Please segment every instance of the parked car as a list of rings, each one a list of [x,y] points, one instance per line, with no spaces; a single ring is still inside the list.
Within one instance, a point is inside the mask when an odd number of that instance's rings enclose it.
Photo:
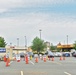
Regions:
[[[24,54],[23,52],[19,54],[21,58],[24,58],[25,56],[25,52]]]
[[[58,57],[62,56],[62,53],[58,52],[56,52],[55,51],[54,56]]]
[[[76,57],[76,51],[71,54],[73,55],[71,56]]]
[[[49,51],[48,52],[47,56],[48,54],[48,58],[53,57],[54,57],[54,56],[53,52]]]
[[[69,52],[65,52],[64,51],[63,56],[68,57],[70,57],[70,53]]]
[[[76,57],[76,53],[74,53],[73,57]]]

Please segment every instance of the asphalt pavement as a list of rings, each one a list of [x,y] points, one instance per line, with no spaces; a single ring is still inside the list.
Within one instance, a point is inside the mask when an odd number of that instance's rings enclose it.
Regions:
[[[44,60],[38,59],[38,63],[36,63],[34,57],[31,61],[30,59],[28,64],[26,64],[26,61],[22,60],[19,62],[15,61],[11,61],[10,64],[10,66],[6,67],[6,63],[2,61],[0,61],[0,75],[76,75],[76,58],[72,57],[66,57],[65,60],[60,60],[60,57],[55,57],[53,61],[52,62],[52,58],[51,60],[46,60],[46,62],[42,61]]]

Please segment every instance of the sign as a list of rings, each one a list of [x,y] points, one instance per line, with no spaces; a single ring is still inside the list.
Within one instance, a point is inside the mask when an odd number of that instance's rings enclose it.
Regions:
[[[6,49],[4,48],[0,48],[0,53],[5,53],[6,51]]]

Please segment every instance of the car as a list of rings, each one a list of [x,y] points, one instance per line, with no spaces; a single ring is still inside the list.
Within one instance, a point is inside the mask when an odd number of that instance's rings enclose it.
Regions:
[[[74,52],[73,57],[76,57],[76,53],[75,54]]]
[[[64,52],[63,55],[65,57],[70,57],[70,53],[68,52]]]
[[[49,51],[48,52],[47,56],[48,54],[48,58],[50,58],[54,57],[54,56],[53,52]]]
[[[23,52],[19,54],[21,58],[24,58],[25,56],[25,52],[24,54]]]
[[[58,57],[62,56],[62,53],[58,52],[56,52],[55,51],[54,56]]]

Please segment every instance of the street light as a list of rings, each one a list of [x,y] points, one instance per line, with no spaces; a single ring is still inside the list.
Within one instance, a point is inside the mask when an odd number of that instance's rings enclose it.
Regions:
[[[42,30],[40,28],[39,32],[40,30],[40,40],[41,38],[41,32]]]
[[[67,46],[68,44],[68,34],[67,36]]]
[[[19,46],[19,38],[17,38],[17,46]]]
[[[25,47],[27,47],[27,40],[25,35]]]

